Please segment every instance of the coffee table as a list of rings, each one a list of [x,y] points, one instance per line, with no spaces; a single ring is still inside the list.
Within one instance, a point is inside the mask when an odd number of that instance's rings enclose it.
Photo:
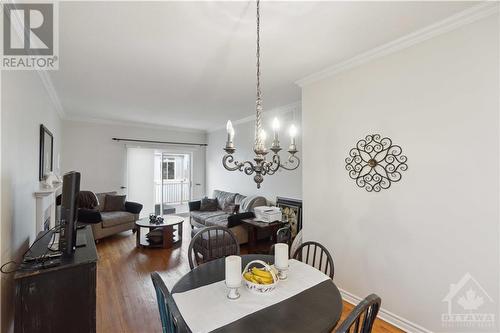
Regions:
[[[242,219],[242,224],[247,227],[248,235],[248,241],[249,249],[250,253],[256,253],[256,247],[258,232],[259,230],[270,229],[271,235],[271,240],[273,244],[275,243],[276,233],[278,229],[285,225],[285,222],[281,221],[270,222],[270,223],[258,221],[256,218],[251,218],[247,219]]]
[[[155,248],[171,248],[175,244],[182,240],[182,229],[184,218],[174,215],[162,215],[164,220],[162,224],[151,224],[148,217],[137,220],[135,223],[137,229],[136,236],[136,247]],[[150,244],[147,240],[145,236],[141,234],[141,228],[146,228],[150,231],[158,228],[162,229],[163,242],[158,244]]]

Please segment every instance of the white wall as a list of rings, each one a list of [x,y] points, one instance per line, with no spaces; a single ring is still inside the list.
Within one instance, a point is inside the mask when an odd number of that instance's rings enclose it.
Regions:
[[[227,134],[225,128],[208,133],[207,162],[207,194],[211,197],[213,190],[217,189],[249,195],[257,194],[264,196],[269,200],[274,201],[279,196],[302,199],[302,166],[293,171],[278,171],[274,176],[265,176],[260,189],[256,187],[253,177],[238,171],[227,171],[222,164],[222,158],[225,154],[223,148],[227,139]],[[290,142],[288,131],[289,124],[294,123],[299,129],[297,143],[299,151],[298,156],[302,158],[301,136],[300,132],[301,124],[300,106],[284,113],[267,111],[264,116],[264,128],[268,135],[267,145],[270,146],[272,137],[271,122],[275,115],[281,122],[280,140],[283,150],[280,154],[283,159],[288,157],[287,149]],[[251,120],[234,124],[235,132],[234,143],[236,147],[235,159],[239,161],[249,160],[253,161],[255,155],[253,151],[255,120]]]
[[[95,192],[110,191],[121,191],[120,186],[126,186],[126,146],[156,147],[154,145],[140,144],[134,144],[112,141],[112,137],[177,142],[206,143],[206,133],[199,131],[185,131],[169,129],[152,128],[126,125],[65,120],[63,124],[63,153],[64,157],[62,166],[64,171],[75,170],[82,172],[81,188]],[[193,170],[194,198],[199,198],[204,195],[205,185],[205,147],[189,147],[157,145],[156,148],[161,148],[176,152],[185,151],[193,153]]]
[[[4,71],[2,75],[1,134],[2,153],[1,170],[2,185],[1,190],[1,263],[11,260],[19,260],[29,244],[36,237],[35,216],[35,200],[34,193],[39,187],[39,127],[42,123],[54,134],[54,167],[57,167],[56,162],[60,149],[61,137],[60,133],[61,121],[53,106],[37,73],[32,71]],[[8,332],[12,329],[13,311],[13,290],[12,275],[1,274],[2,286],[2,332]]]
[[[351,70],[323,80],[303,88],[304,176],[304,217],[305,238],[322,242],[332,251],[336,266],[335,282],[344,290],[363,298],[373,291],[381,296],[383,308],[432,331],[455,331],[441,327],[441,314],[447,311],[446,303],[442,302],[452,283],[456,283],[467,271],[473,275],[495,301],[494,307],[498,310],[499,252],[499,114],[499,31],[498,16],[490,17]],[[359,139],[370,133],[379,133],[394,140],[408,157],[408,171],[403,174],[402,181],[379,193],[369,193],[357,187],[346,171],[344,159]],[[493,309],[490,303],[480,310]]]

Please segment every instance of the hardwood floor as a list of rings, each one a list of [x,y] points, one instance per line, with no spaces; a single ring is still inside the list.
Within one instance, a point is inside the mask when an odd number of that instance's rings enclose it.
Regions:
[[[152,333],[161,332],[161,327],[154,290],[150,277],[151,272],[158,271],[169,289],[189,270],[187,255],[191,229],[185,221],[183,239],[182,244],[172,249],[136,249],[135,244],[135,236],[130,231],[101,240],[97,246],[99,256],[97,282],[97,333]],[[378,333],[389,333],[402,331],[383,321],[377,319],[373,332]],[[346,317],[353,306],[345,302],[342,319]],[[242,246],[242,253],[246,252],[246,248]]]

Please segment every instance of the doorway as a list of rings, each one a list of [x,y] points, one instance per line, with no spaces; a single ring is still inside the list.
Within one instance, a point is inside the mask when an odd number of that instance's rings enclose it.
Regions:
[[[155,214],[160,215],[188,212],[188,203],[192,197],[192,173],[191,162],[192,158],[190,153],[174,153],[166,151],[162,151],[156,150],[154,158],[154,173],[155,195]]]
[[[141,218],[153,213],[157,215],[172,214],[189,212],[188,203],[192,197],[192,153],[188,152],[183,152],[163,150],[151,148],[127,147],[127,200],[138,202],[142,204]]]

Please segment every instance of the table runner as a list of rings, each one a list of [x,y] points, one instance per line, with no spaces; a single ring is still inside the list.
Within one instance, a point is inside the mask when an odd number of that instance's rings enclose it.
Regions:
[[[221,281],[181,293],[174,293],[173,297],[186,323],[193,333],[209,332],[233,322],[248,315],[285,300],[302,292],[330,278],[318,270],[304,263],[294,260],[289,260],[290,267],[287,280],[278,282],[275,290],[268,294],[256,294],[252,293],[243,285],[239,290],[241,297],[237,300],[229,300],[227,297],[227,288],[224,281]]]

